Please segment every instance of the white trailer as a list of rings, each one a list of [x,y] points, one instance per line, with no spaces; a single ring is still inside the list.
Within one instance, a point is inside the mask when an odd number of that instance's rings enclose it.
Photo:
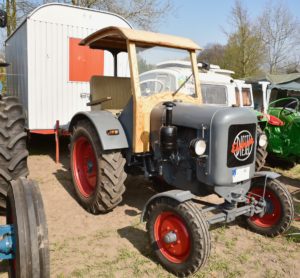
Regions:
[[[91,110],[86,105],[89,100],[90,89],[89,84],[90,77],[94,75],[113,75],[113,59],[111,53],[98,50],[93,50],[78,45],[79,41],[95,31],[108,26],[117,26],[131,28],[130,24],[123,18],[115,14],[63,4],[54,3],[41,6],[34,10],[5,42],[6,61],[10,64],[7,73],[7,86],[8,94],[18,96],[23,104],[27,114],[27,127],[30,132],[45,134],[55,133],[58,127],[65,130],[68,126],[71,118],[79,111]],[[130,75],[127,71],[128,65],[127,55],[120,53],[118,59],[118,76],[125,76]]]

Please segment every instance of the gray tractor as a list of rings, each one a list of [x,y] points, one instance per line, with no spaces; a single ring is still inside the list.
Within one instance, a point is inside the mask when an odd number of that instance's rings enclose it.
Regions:
[[[289,228],[294,216],[294,209],[292,199],[286,188],[276,179],[279,175],[269,172],[255,172],[256,138],[257,119],[253,112],[241,107],[224,107],[202,104],[199,76],[196,59],[196,50],[201,48],[191,40],[172,36],[123,28],[109,27],[98,31],[83,39],[80,44],[101,51],[105,50],[110,52],[115,76],[93,76],[90,82],[92,111],[79,113],[74,116],[70,124],[71,140],[71,171],[78,200],[85,209],[94,214],[108,212],[120,203],[125,189],[124,184],[126,173],[143,173],[146,177],[164,181],[176,189],[154,195],[146,204],[142,213],[142,221],[146,221],[151,246],[159,261],[166,269],[178,276],[186,276],[192,274],[205,264],[209,256],[211,245],[209,226],[219,222],[231,222],[239,216],[244,218],[250,229],[265,236],[276,236],[284,232]],[[189,60],[191,68],[178,79],[174,80],[163,74],[147,79],[147,84],[141,79],[142,73],[155,69],[155,65],[169,59],[178,60]],[[213,193],[225,199],[223,204],[198,207],[202,197]],[[128,53],[127,60],[124,60],[124,53]],[[172,90],[175,81],[176,89]]]
[[[6,96],[0,96],[0,273],[7,272],[10,278],[46,278],[50,277],[49,247],[48,241],[47,226],[41,194],[36,183],[25,178],[28,174],[27,160],[28,154],[26,143],[27,134],[24,129],[25,119],[23,108],[16,97]],[[0,9],[0,27],[6,27],[6,13]],[[4,61],[0,66],[9,66]],[[4,266],[6,261],[6,269]]]

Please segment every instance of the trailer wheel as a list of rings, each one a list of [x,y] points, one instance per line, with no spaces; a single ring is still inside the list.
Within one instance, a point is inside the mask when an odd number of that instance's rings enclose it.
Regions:
[[[106,153],[102,152],[99,138],[94,128],[88,120],[79,121],[74,129],[71,141],[71,167],[73,182],[78,200],[83,207],[88,211],[94,214],[108,212],[118,205],[122,200],[122,196],[125,190],[124,182],[126,178],[126,174],[124,170],[125,160],[120,151],[113,151]]]
[[[262,147],[257,144],[256,157],[255,165],[255,169],[256,171],[260,171],[264,166],[266,162],[266,158],[268,154],[267,149],[267,143],[266,145]],[[257,134],[262,134],[263,132],[260,126],[258,124],[257,126]]]
[[[159,262],[169,271],[178,276],[182,277],[190,275],[194,273],[205,264],[209,256],[211,247],[211,242],[207,224],[205,219],[200,210],[196,207],[192,201],[181,203],[169,198],[162,198],[154,201],[150,206],[148,212],[147,230],[149,235],[151,246]]]
[[[266,207],[264,216],[255,215],[251,217],[247,218],[247,222],[251,230],[257,233],[268,236],[273,237],[283,233],[288,230],[294,217],[294,208],[293,201],[291,195],[284,185],[278,181],[274,180],[268,179],[266,184],[265,193],[265,197]],[[248,196],[250,198],[252,197],[258,200],[263,196],[265,180],[265,178],[259,178],[253,182],[249,191]]]
[[[18,101],[16,97],[9,96],[0,98],[0,209],[6,207],[6,197],[8,188],[10,181],[15,180],[20,177],[26,177],[28,173],[27,161],[28,153],[26,146],[27,133],[24,131],[25,117],[22,105]]]
[[[48,234],[46,220],[42,198],[38,187],[36,183],[24,178],[19,178],[18,180],[12,181],[7,194],[7,208],[6,212],[7,218],[7,224],[10,224],[14,226],[14,240],[15,258],[9,261],[9,277],[16,278],[14,277],[31,278],[46,278],[50,277],[49,247],[48,238]]]

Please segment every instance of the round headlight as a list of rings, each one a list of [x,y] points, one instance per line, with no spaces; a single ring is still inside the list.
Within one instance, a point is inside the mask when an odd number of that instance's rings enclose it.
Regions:
[[[261,134],[259,137],[258,143],[260,147],[265,147],[267,144],[268,140],[266,135],[265,134]]]
[[[191,151],[195,154],[199,156],[204,154],[206,150],[206,142],[204,140],[200,139],[195,139],[191,141],[191,146],[190,144]]]

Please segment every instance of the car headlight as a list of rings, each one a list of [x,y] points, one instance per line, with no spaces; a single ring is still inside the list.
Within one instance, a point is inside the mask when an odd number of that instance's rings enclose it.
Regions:
[[[206,150],[206,142],[202,139],[194,139],[191,141],[190,148],[191,152],[196,155],[199,156],[204,154]]]
[[[265,147],[267,145],[268,141],[267,136],[264,134],[262,134],[259,136],[258,143],[260,147]]]

